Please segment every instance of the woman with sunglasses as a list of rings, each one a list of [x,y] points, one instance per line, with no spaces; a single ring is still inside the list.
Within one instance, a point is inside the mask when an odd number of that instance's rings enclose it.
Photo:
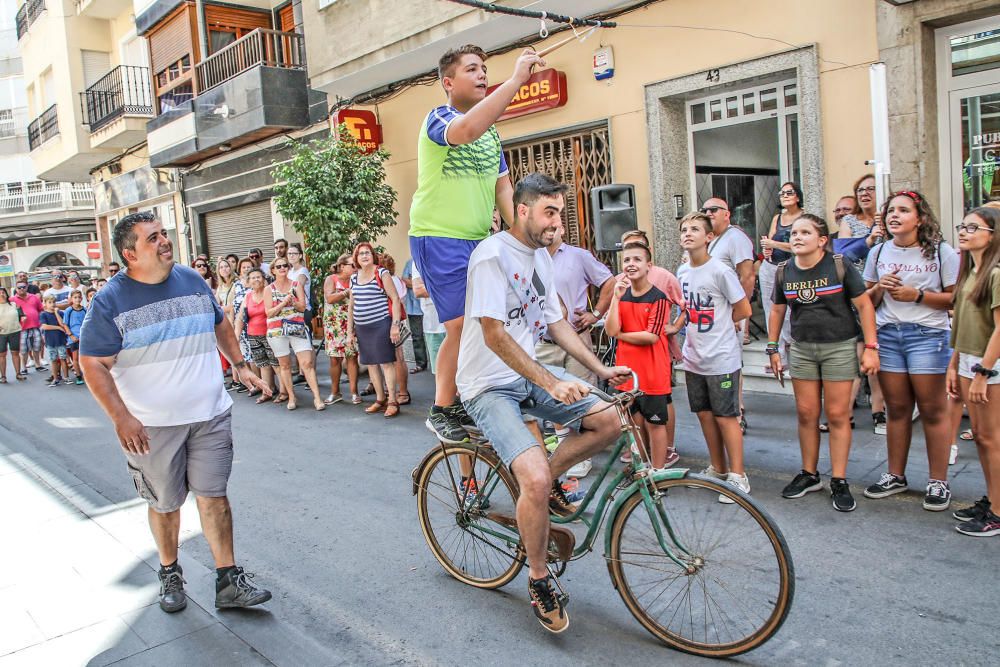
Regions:
[[[948,394],[954,399],[963,399],[967,405],[988,493],[972,506],[952,513],[962,523],[955,527],[962,534],[980,537],[1000,535],[1000,519],[990,501],[1000,499],[1000,413],[995,406],[1000,400],[1000,276],[1000,210],[988,207],[972,209],[957,227],[959,246],[962,251],[961,265],[956,294],[951,342],[954,349],[947,373]]]
[[[240,332],[241,340],[245,337],[250,357],[251,368],[270,388],[273,384],[275,370],[279,365],[267,340],[268,320],[266,311],[267,295],[267,284],[262,270],[252,265],[246,272],[250,289],[244,293],[237,309],[235,320],[235,330]],[[269,400],[260,390],[254,389],[247,396],[259,395],[256,401],[257,405]],[[252,264],[252,260],[246,259],[241,264],[241,272],[245,262]],[[241,341],[241,352],[244,347]]]
[[[209,285],[213,292],[217,287],[217,281],[209,264],[207,257],[200,255],[192,264],[193,267]]]
[[[772,219],[768,234],[759,240],[765,258],[760,266],[759,273],[760,290],[763,312],[767,318],[773,304],[774,283],[778,265],[791,258],[790,245],[789,241],[792,225],[802,215],[803,194],[798,185],[793,182],[785,182],[778,190],[778,212]],[[780,359],[783,368],[787,369],[788,359],[788,349],[791,344],[790,316],[785,319],[777,339]]]
[[[11,352],[16,380],[25,380],[26,376],[21,373],[20,337],[23,322],[26,318],[21,308],[16,304],[10,301],[10,295],[6,288],[0,287],[0,384],[7,384],[7,351]]]
[[[330,363],[331,393],[324,402],[334,404],[344,400],[340,390],[340,380],[345,364],[348,378],[352,404],[357,405],[362,402],[358,389],[359,362],[356,341],[348,341],[348,302],[351,286],[351,278],[356,270],[351,254],[342,254],[332,268],[333,272],[324,280],[324,324],[325,346]]]
[[[959,256],[952,247],[942,241],[938,223],[926,199],[917,192],[903,191],[893,194],[883,207],[882,216],[890,238],[873,248],[867,259],[863,275],[876,310],[880,364],[879,379],[887,405],[888,470],[863,493],[867,498],[880,499],[908,490],[905,472],[911,441],[914,404],[918,407],[926,440],[929,474],[923,506],[928,511],[944,511],[950,506],[951,494],[947,479],[949,454],[953,436],[946,389],[946,373],[951,357],[949,346],[950,323],[948,315],[959,270]]]
[[[399,326],[403,316],[401,300],[389,273],[377,264],[377,257],[371,244],[363,241],[354,248],[353,257],[357,272],[351,277],[351,294],[349,302],[348,343],[359,345],[359,363],[367,365],[376,394],[376,401],[364,411],[369,414],[375,414],[384,410],[386,419],[399,415],[399,407],[396,391],[396,346],[400,340]]]
[[[276,258],[270,265],[275,279],[266,290],[266,311],[268,319],[268,341],[279,363],[281,391],[275,399],[276,404],[288,400],[287,410],[297,409],[292,378],[291,353],[295,354],[300,370],[305,376],[313,397],[315,410],[321,411],[327,408],[320,395],[316,374],[311,336],[305,324],[303,314],[307,308],[303,285],[289,279],[290,264],[287,258]]]

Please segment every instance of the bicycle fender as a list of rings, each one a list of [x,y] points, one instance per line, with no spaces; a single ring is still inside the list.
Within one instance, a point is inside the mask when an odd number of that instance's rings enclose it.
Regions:
[[[634,481],[620,494],[609,512],[604,533],[604,556],[606,560],[610,557],[611,530],[610,529],[622,507],[628,498],[634,493],[638,493],[640,481]],[[681,479],[689,473],[689,469],[683,469],[671,468],[654,472],[650,475],[654,481],[677,479]]]

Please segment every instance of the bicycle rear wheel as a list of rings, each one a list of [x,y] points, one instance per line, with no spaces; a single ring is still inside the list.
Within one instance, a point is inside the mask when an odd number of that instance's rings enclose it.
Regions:
[[[436,559],[455,578],[469,585],[488,589],[499,588],[515,578],[523,566],[524,558],[516,532],[511,526],[515,513],[517,486],[513,477],[491,449],[445,444],[428,457],[416,476],[419,521],[426,541]],[[467,467],[474,463],[474,477],[479,491],[475,499],[470,499],[462,486],[462,469],[463,459]]]
[[[688,569],[671,560],[661,547],[639,489],[626,500],[612,525],[609,570],[614,584],[630,612],[646,629],[668,645],[685,652],[714,658],[738,655],[758,647],[776,633],[786,619],[794,594],[794,568],[787,544],[773,520],[747,496],[738,493],[730,486],[696,474],[683,479],[657,481],[653,518],[661,528],[665,542]],[[677,540],[688,552],[675,546],[661,517],[661,507]],[[733,505],[718,503],[720,493],[734,501]]]

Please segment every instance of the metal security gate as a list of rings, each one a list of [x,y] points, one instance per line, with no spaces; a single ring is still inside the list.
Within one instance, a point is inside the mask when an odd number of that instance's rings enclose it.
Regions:
[[[608,125],[601,125],[568,133],[520,143],[512,142],[504,147],[511,180],[515,183],[527,173],[542,172],[570,187],[563,221],[567,231],[566,242],[591,250],[596,246],[589,201],[591,188],[612,183],[611,156]],[[614,253],[595,253],[601,261],[614,266]]]
[[[263,201],[204,214],[203,218],[204,232],[203,238],[207,241],[207,252],[212,258],[230,253],[235,253],[242,258],[247,256],[250,249],[256,247],[262,249],[266,262],[272,258],[274,237],[271,210],[271,203],[269,199]]]

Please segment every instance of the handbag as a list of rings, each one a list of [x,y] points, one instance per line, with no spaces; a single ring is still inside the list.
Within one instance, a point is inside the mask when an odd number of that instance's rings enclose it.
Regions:
[[[298,338],[308,339],[309,337],[308,331],[304,323],[283,319],[281,322],[281,335]]]
[[[399,331],[400,333],[398,342],[393,345],[397,348],[401,347],[412,334],[412,332],[406,320],[402,320],[399,324]]]

